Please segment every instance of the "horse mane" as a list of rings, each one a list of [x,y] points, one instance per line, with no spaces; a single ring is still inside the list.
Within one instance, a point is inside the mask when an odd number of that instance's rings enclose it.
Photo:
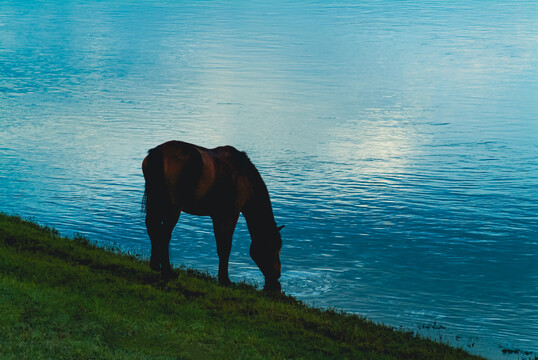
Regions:
[[[254,168],[254,164],[253,164],[245,151],[240,151],[235,148],[231,146],[226,146],[227,150],[231,152],[233,154],[234,164],[236,166],[240,173],[244,174],[249,171],[250,171],[253,166]]]
[[[249,207],[255,208],[259,211],[272,219],[270,227],[274,226],[275,231],[277,231],[269,194],[267,187],[259,172],[248,156],[245,152],[236,150],[237,157],[236,158],[237,163],[236,164],[241,174],[247,176],[254,191],[254,195],[250,202]],[[279,249],[282,247],[282,241],[279,234],[275,239],[278,240],[274,243],[264,245],[267,246],[272,250]],[[265,230],[270,231],[270,228]],[[247,224],[249,220],[247,217]]]
[[[236,160],[237,161],[236,165],[240,173],[246,175],[249,179],[254,190],[260,193],[258,195],[267,195],[267,198],[269,198],[269,194],[266,185],[257,169],[248,156],[245,151],[237,151],[237,155]]]

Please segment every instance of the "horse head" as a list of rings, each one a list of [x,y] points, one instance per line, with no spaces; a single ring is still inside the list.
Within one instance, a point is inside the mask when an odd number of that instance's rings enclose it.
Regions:
[[[265,278],[265,284],[264,289],[267,291],[281,291],[281,285],[278,280],[281,275],[281,268],[280,255],[282,244],[280,230],[285,226],[276,227],[276,224],[274,228],[268,231],[263,234],[263,239],[258,239],[251,244],[250,253],[252,258],[258,266]]]

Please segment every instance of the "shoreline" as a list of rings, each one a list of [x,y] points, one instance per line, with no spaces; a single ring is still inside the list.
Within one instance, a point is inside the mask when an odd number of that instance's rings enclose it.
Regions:
[[[147,261],[118,251],[99,247],[82,237],[68,238],[60,236],[56,230],[0,213],[0,269],[2,309],[0,327],[6,331],[0,350],[1,357],[16,358],[44,357],[67,358],[75,356],[81,358],[132,358],[149,357],[190,359],[217,358],[284,358],[325,359],[336,358],[407,359],[484,359],[459,349],[403,331],[374,323],[361,316],[338,311],[317,309],[285,294],[269,295],[248,284],[237,284],[222,288],[213,277],[192,269],[177,269],[178,279],[164,284],[158,274],[150,270]]]

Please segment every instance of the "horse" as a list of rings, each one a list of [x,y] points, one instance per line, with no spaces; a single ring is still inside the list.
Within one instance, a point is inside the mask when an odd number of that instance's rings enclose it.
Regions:
[[[160,271],[162,278],[169,280],[178,276],[171,269],[169,257],[169,247],[172,231],[178,221],[181,212],[199,216],[211,216],[219,260],[218,279],[220,284],[227,286],[231,284],[228,274],[228,267],[233,235],[240,213],[244,215],[251,238],[250,255],[266,279],[264,289],[270,291],[281,291],[280,279],[281,273],[280,253],[282,245],[280,231],[284,226],[277,226],[275,221],[268,190],[258,171],[246,154],[230,146],[223,146],[210,149],[180,141],[168,141],[150,150],[142,163],[142,169],[145,181],[144,206],[146,214],[145,221],[151,244],[150,268],[156,271]]]

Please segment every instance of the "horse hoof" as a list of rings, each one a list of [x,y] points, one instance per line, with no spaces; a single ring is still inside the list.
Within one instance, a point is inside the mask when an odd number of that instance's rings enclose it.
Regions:
[[[230,286],[232,284],[229,278],[227,277],[225,278],[219,278],[219,284],[223,286]]]
[[[161,277],[163,281],[167,281],[174,280],[178,278],[178,274],[172,270],[170,268],[169,270],[165,270],[161,271]]]
[[[159,262],[150,260],[150,261],[149,265],[152,270],[156,271],[160,271],[161,269],[161,264]]]
[[[279,281],[275,281],[273,282],[269,282],[265,284],[264,289],[265,292],[273,294],[282,292],[281,291],[281,285]]]

